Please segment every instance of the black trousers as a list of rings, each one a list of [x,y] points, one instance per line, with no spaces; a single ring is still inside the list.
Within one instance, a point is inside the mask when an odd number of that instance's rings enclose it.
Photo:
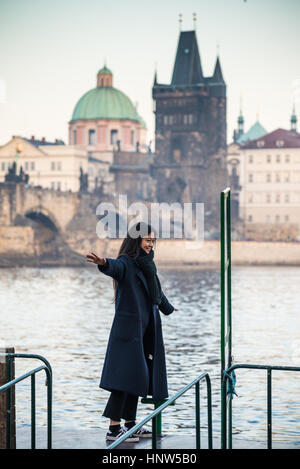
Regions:
[[[123,392],[124,391],[112,390],[104,411],[102,415],[116,421],[120,421],[121,418],[128,421],[136,419],[136,415],[138,402],[138,396]]]

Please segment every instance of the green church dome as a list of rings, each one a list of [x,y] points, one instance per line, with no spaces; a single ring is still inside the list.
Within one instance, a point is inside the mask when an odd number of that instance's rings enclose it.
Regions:
[[[98,74],[108,74],[112,75],[112,74],[111,70],[106,67],[106,64],[104,67],[99,70]]]
[[[122,92],[114,87],[98,87],[90,90],[81,97],[75,106],[71,120],[71,122],[79,120],[97,120],[101,119],[120,120],[130,120],[138,122],[141,122],[141,119],[136,110],[136,109],[130,99]]]

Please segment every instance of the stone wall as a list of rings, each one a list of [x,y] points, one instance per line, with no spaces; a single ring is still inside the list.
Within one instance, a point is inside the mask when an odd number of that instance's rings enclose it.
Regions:
[[[35,250],[34,231],[32,227],[28,226],[0,226],[0,254],[8,256],[18,256],[20,255],[26,257],[35,255]]]

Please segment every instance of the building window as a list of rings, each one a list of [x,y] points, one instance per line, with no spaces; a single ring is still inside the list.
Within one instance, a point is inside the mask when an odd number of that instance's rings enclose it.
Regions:
[[[288,193],[286,194],[285,195],[285,202],[288,203],[290,202],[290,197]]]
[[[250,173],[248,177],[248,182],[251,183],[253,182],[253,174]]]
[[[35,163],[33,162],[31,162],[31,170],[35,170]]]
[[[51,182],[51,189],[54,189],[55,187],[55,182]]]
[[[284,182],[289,182],[290,180],[290,173],[289,172],[285,172],[284,175]]]
[[[134,145],[134,130],[131,130],[131,145]]]
[[[265,142],[262,140],[257,142],[257,146],[258,148],[262,148],[264,146]]]
[[[276,182],[280,182],[280,173],[276,173]]]
[[[51,170],[55,170],[55,162],[52,161],[51,164]]]
[[[266,218],[266,222],[269,223],[270,221],[270,215],[267,215]]]
[[[271,174],[269,173],[267,173],[266,177],[266,181],[269,182],[271,182]]]
[[[253,203],[253,194],[249,193],[248,196],[248,201],[249,203]]]
[[[266,202],[269,203],[271,202],[271,195],[272,194],[268,193],[266,195]]]
[[[280,221],[280,216],[278,215],[276,215],[275,219],[278,224]]]
[[[248,161],[250,164],[253,163],[253,155],[249,155]]]
[[[25,171],[28,171],[29,167],[29,166],[28,162],[25,162]]]
[[[285,222],[288,222],[289,220],[289,215],[285,215]]]
[[[280,203],[280,194],[276,194],[276,203]]]
[[[112,145],[116,144],[118,139],[118,130],[113,129],[112,131],[111,129],[110,136],[110,141]]]
[[[284,145],[284,141],[282,140],[277,140],[276,143],[277,148],[278,147],[282,147]]]
[[[4,171],[5,171],[5,164],[3,161],[1,164],[1,170]]]
[[[74,129],[73,132],[73,144],[76,144],[76,129]]]
[[[57,170],[61,170],[61,162],[59,162],[61,161],[57,162]]]
[[[164,125],[168,125],[168,117],[166,114],[164,117]]]
[[[288,163],[290,162],[290,155],[285,155],[285,162]]]
[[[248,215],[248,222],[252,222],[253,220],[253,219],[252,215]]]
[[[276,155],[276,162],[279,163],[280,163],[280,155]]]
[[[96,145],[96,133],[95,129],[89,129],[88,134],[88,141],[89,145]]]
[[[271,163],[271,155],[267,155],[267,163]]]

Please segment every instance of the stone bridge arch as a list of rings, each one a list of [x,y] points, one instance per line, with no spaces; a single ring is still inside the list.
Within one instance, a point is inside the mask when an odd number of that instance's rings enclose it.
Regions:
[[[55,233],[57,233],[61,231],[61,229],[57,220],[55,216],[48,210],[44,207],[38,206],[34,206],[25,210],[24,216],[40,223]]]

